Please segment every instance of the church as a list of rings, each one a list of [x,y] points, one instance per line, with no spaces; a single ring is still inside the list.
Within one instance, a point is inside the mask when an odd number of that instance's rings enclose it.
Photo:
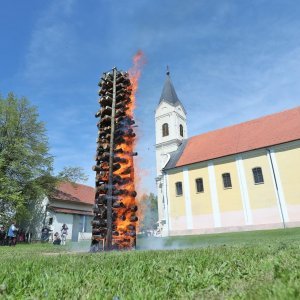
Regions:
[[[163,236],[214,233],[236,231],[294,227],[300,226],[300,107],[295,108],[216,130],[189,137],[187,127],[186,112],[182,103],[179,99],[171,80],[169,71],[166,78],[158,106],[155,112],[156,146],[156,167],[157,171],[156,182],[158,198],[159,221]]]

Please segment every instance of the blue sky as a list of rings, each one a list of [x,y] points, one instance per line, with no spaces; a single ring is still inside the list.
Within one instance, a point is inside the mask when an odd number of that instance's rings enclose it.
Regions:
[[[115,66],[126,71],[131,65],[132,56],[140,49],[145,53],[147,62],[143,70],[137,95],[136,115],[139,139],[137,149],[139,156],[136,162],[141,170],[143,191],[155,191],[155,152],[154,111],[158,103],[165,78],[166,65],[170,65],[171,77],[178,95],[188,114],[188,131],[191,136],[297,106],[300,102],[300,1],[214,1],[142,0],[112,1],[106,0],[20,1],[1,1],[0,20],[0,94],[5,97],[11,90],[18,96],[25,96],[39,109],[40,117],[46,124],[52,153],[55,157],[55,171],[59,171],[65,166],[82,166],[89,176],[88,184],[94,185],[94,174],[91,169],[95,152],[97,129],[94,114],[98,109],[97,84],[102,73]]]

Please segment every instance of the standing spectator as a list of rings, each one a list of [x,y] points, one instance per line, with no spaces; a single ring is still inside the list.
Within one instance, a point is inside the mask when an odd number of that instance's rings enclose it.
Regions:
[[[66,224],[64,224],[62,225],[61,234],[61,244],[64,245],[66,244],[66,237],[68,234],[68,228]]]
[[[6,245],[5,244],[6,233],[3,225],[0,225],[0,246]]]
[[[9,246],[15,246],[16,244],[16,237],[18,230],[16,226],[16,222],[14,221],[12,221],[12,223],[10,227],[9,226],[8,234],[9,242]]]

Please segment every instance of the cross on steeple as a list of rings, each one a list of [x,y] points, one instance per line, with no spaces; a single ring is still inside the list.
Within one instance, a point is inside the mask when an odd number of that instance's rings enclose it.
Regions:
[[[167,70],[166,75],[169,76],[170,75],[169,66],[167,64]]]

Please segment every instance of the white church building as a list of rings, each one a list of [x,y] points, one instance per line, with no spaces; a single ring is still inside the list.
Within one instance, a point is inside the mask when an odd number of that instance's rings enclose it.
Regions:
[[[300,107],[294,108],[209,132],[202,133],[188,138],[187,129],[186,112],[176,93],[168,71],[163,89],[155,114],[156,146],[156,180],[158,199],[159,221],[163,236],[192,234],[293,227],[300,226]]]
[[[156,182],[158,198],[158,204],[159,222],[161,227],[164,228],[163,235],[167,235],[165,223],[167,222],[166,199],[167,199],[166,190],[167,185],[166,178],[163,173],[163,169],[170,159],[170,154],[176,151],[181,144],[183,140],[187,138],[187,127],[186,112],[176,93],[170,78],[170,73],[168,70],[166,79],[158,105],[155,112],[156,152],[156,169],[157,171]]]

